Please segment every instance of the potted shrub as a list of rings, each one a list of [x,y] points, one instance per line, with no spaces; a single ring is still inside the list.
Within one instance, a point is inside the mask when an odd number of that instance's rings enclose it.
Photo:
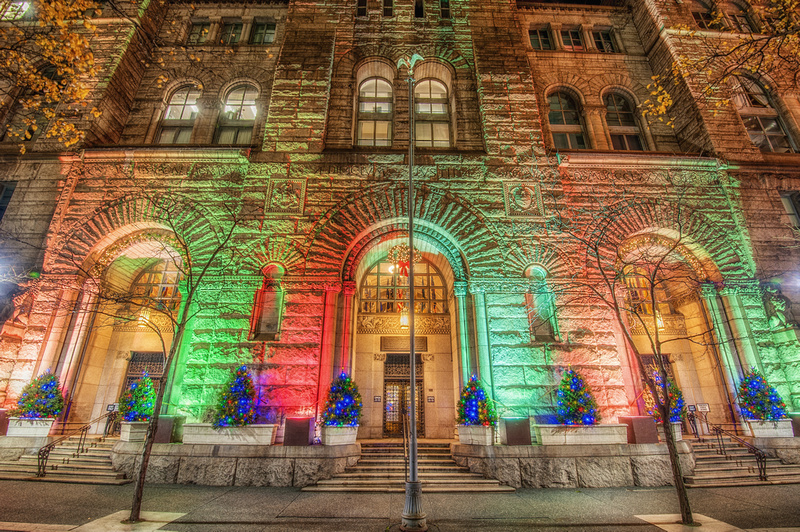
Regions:
[[[670,421],[672,428],[675,441],[682,441],[682,426],[681,421],[685,413],[685,403],[681,391],[671,378],[667,378],[666,391],[670,399]],[[665,442],[665,437],[661,415],[654,398],[648,388],[644,395],[644,400],[649,415],[653,417],[657,425],[657,430],[661,440]],[[653,378],[662,398],[665,388],[662,384],[662,380],[660,375],[657,371],[653,373]]]
[[[457,419],[459,440],[460,444],[477,445],[492,445],[494,441],[494,428],[497,422],[497,415],[492,401],[478,381],[474,374],[461,392],[461,397],[457,405]]]
[[[601,425],[597,423],[601,418],[595,398],[581,375],[569,367],[562,375],[556,394],[556,418],[559,424],[555,425],[536,425],[537,441],[543,445],[566,444],[602,444],[627,443],[627,428],[623,425]]]
[[[248,445],[270,445],[274,443],[276,435],[276,426],[272,424],[255,424],[256,418],[255,403],[256,393],[251,374],[247,370],[246,366],[241,366],[232,374],[228,383],[222,392],[214,411],[212,423],[204,423],[184,424],[183,437],[183,444],[225,444]]]
[[[64,399],[58,378],[47,370],[23,388],[22,393],[18,401],[17,406],[9,411],[9,424],[6,436],[43,437],[47,436],[56,418],[64,410]]]
[[[147,373],[143,373],[142,378],[132,382],[129,388],[119,399],[119,414],[122,418],[120,426],[120,441],[145,441],[150,419],[153,414],[155,399],[155,389],[151,379]]]
[[[790,419],[786,415],[786,406],[775,388],[769,385],[766,379],[754,367],[743,379],[738,389],[740,410],[745,421],[744,425],[754,437],[794,437]]]
[[[327,399],[322,411],[321,441],[323,445],[339,445],[354,444],[356,440],[362,406],[362,400],[356,385],[346,373],[342,372],[331,384]]]

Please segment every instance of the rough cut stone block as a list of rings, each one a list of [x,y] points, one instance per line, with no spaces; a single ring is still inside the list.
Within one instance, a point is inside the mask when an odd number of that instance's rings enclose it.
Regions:
[[[579,487],[593,488],[627,486],[633,485],[633,478],[630,460],[628,457],[584,457],[580,458],[576,458],[576,466],[578,473],[578,479]]]
[[[496,458],[487,462],[487,472],[490,477],[498,480],[503,483],[517,488],[522,487],[519,460],[515,458]]]
[[[574,426],[558,425],[535,425],[537,440],[541,445],[562,445],[566,444],[581,445],[610,444],[627,444],[627,425],[621,424],[602,424],[600,425]]]
[[[571,488],[578,487],[578,481],[576,471],[576,464],[574,458],[522,458],[520,461],[520,468],[522,487],[527,488]]]
[[[188,457],[181,457],[180,466],[177,483],[182,484],[191,484],[224,486],[228,486],[233,484],[234,475],[236,467],[236,458]]]
[[[146,478],[146,482],[151,483],[176,483],[178,476],[178,472],[180,464],[180,457],[153,455],[151,454],[147,469]]]
[[[634,484],[638,486],[664,486],[673,484],[673,479],[671,466],[668,455],[651,455],[649,456],[632,456],[630,459]]]
[[[266,459],[240,458],[237,463],[235,480],[234,485],[241,486],[270,486],[287,487],[292,486],[293,475],[294,473],[293,460],[289,459]]]

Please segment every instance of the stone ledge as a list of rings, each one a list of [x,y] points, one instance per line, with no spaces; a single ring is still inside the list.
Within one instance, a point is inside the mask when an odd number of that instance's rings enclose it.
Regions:
[[[290,447],[249,445],[216,445],[154,444],[146,477],[147,482],[209,485],[222,486],[256,486],[303,487],[331,477],[357,462],[360,456],[360,445]],[[115,469],[132,477],[144,444],[143,442],[118,442],[113,447],[111,457]]]
[[[672,474],[666,444],[616,444],[545,446],[481,446],[452,444],[452,452],[457,463],[489,478],[493,478],[517,488],[569,488],[588,487],[663,486],[672,484]],[[684,475],[693,474],[695,462],[689,444],[685,442],[677,442]]]
[[[765,451],[768,456],[779,458],[783,464],[800,464],[800,437],[780,437],[778,438],[743,438],[746,440],[750,440],[754,446]]]

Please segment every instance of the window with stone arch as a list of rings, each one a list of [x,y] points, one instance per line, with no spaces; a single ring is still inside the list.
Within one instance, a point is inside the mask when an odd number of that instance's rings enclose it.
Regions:
[[[414,90],[415,134],[415,145],[421,147],[447,148],[451,146],[449,100],[447,87],[442,81],[435,79],[423,79],[415,84]]]
[[[618,92],[608,92],[603,99],[606,109],[606,121],[613,150],[630,151],[640,151],[646,149],[646,144],[640,130],[639,121],[631,98]]]
[[[537,342],[547,342],[558,341],[558,328],[556,312],[555,297],[552,290],[547,281],[548,273],[546,269],[539,265],[531,265],[525,269],[524,276],[530,284],[525,294],[525,307],[528,319],[531,340]]]
[[[191,142],[195,121],[199,113],[198,100],[201,94],[200,90],[190,85],[186,85],[179,88],[171,95],[162,120],[158,141],[159,144],[187,144]]]
[[[555,149],[588,149],[589,145],[587,141],[581,110],[575,98],[563,89],[549,95],[547,99],[549,106],[548,120]]]
[[[401,272],[394,263],[384,259],[373,265],[364,276],[360,288],[360,311],[366,313],[399,313],[408,308],[409,296],[409,277]],[[442,314],[447,312],[447,291],[442,274],[432,263],[423,258],[420,262],[414,264],[414,282],[415,314]]]
[[[724,21],[720,13],[715,13],[704,3],[697,0],[693,0],[691,8],[692,12],[692,16],[698,28],[706,30],[711,30],[720,31],[726,29]]]
[[[732,3],[726,10],[727,19],[728,17],[732,30],[741,33],[757,33],[758,31],[757,26],[747,9],[737,3]]]
[[[216,137],[216,144],[246,145],[251,143],[257,112],[256,100],[258,96],[258,89],[250,83],[240,83],[231,88],[227,93],[225,97],[223,110],[220,114]]]
[[[178,309],[181,299],[179,288],[182,277],[180,266],[172,260],[159,260],[143,270],[136,277],[131,285],[131,293],[134,302],[144,310],[151,309],[174,314]]]
[[[357,145],[362,146],[392,146],[393,101],[393,89],[389,80],[378,77],[373,77],[365,80],[359,85],[358,102]]]
[[[796,146],[787,132],[783,119],[775,108],[771,96],[760,83],[746,76],[733,76],[732,81],[732,99],[747,130],[751,141],[763,152],[791,153],[796,151]]]

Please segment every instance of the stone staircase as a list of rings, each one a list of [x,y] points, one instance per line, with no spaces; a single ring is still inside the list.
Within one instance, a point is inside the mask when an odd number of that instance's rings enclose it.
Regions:
[[[301,491],[327,492],[405,492],[405,470],[403,442],[387,442],[361,442],[361,458],[357,464],[327,480],[321,480],[315,485],[304,487]],[[458,466],[451,456],[449,443],[440,443],[418,442],[418,470],[423,492],[489,492],[506,493],[515,491],[513,487],[502,485],[496,480],[486,479],[478,474],[470,472],[468,468]]]
[[[16,461],[8,460],[0,461],[0,480],[20,480],[93,484],[102,484],[119,485],[131,482],[124,474],[113,469],[110,454],[113,446],[117,439],[104,438],[95,436],[88,436],[85,445],[90,449],[86,452],[77,455],[79,438],[75,436],[68,439],[58,445],[51,451],[47,465],[45,477],[37,477],[37,453],[29,454],[24,454]]]
[[[726,455],[719,454],[716,436],[707,436],[704,441],[688,438],[683,438],[691,444],[696,458],[696,467],[693,475],[684,476],[687,487],[717,487],[762,485],[800,483],[800,464],[783,464],[778,458],[767,458],[766,466],[767,480],[763,481],[758,478],[758,468],[755,457],[744,447],[727,437],[723,438]]]

